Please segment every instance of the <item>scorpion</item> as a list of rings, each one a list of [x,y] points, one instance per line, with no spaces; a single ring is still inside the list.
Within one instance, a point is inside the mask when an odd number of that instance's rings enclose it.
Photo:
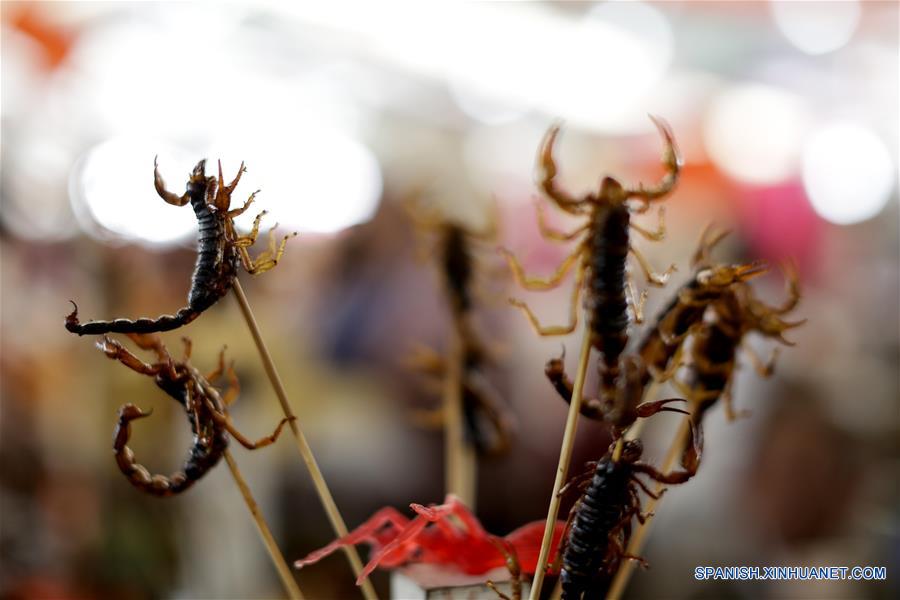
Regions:
[[[652,242],[661,240],[665,237],[664,210],[660,208],[658,230],[649,231],[631,222],[631,212],[641,214],[649,210],[651,203],[661,200],[674,189],[680,172],[681,162],[671,130],[662,119],[651,117],[666,144],[662,159],[667,171],[659,183],[651,187],[626,188],[611,176],[604,177],[598,191],[577,199],[558,187],[555,181],[557,169],[553,156],[553,148],[560,129],[557,124],[548,131],[539,154],[541,176],[539,186],[558,208],[574,216],[587,216],[587,222],[569,233],[551,229],[544,219],[542,210],[537,211],[539,228],[543,238],[557,242],[568,242],[586,234],[548,279],[527,276],[520,262],[509,250],[501,249],[519,285],[528,290],[546,290],[556,288],[572,268],[576,268],[575,283],[571,298],[569,324],[557,326],[542,326],[529,306],[521,300],[510,298],[510,303],[524,312],[534,330],[541,336],[568,335],[577,327],[578,298],[585,287],[584,308],[588,310],[591,344],[603,356],[599,363],[601,397],[617,405],[621,405],[623,389],[616,390],[621,370],[620,358],[628,341],[629,303],[636,322],[643,322],[642,307],[645,295],[636,298],[631,276],[626,270],[627,254],[634,254],[649,284],[662,287],[675,269],[674,264],[661,274],[653,273],[646,259],[630,242],[630,228]],[[561,362],[558,366],[560,377],[566,378]],[[624,368],[634,368],[634,363],[626,362]],[[641,203],[637,206],[628,203],[633,199]]]
[[[577,482],[585,491],[573,507],[569,520],[571,524],[560,548],[562,564],[560,575],[563,600],[570,600],[598,596],[606,588],[623,560],[634,560],[647,564],[643,559],[626,553],[631,534],[632,518],[636,517],[642,525],[649,515],[642,513],[638,489],[643,490],[649,497],[658,498],[637,476],[643,474],[652,480],[665,484],[680,484],[686,482],[697,472],[703,449],[702,428],[692,424],[693,442],[682,454],[682,468],[663,474],[652,466],[640,461],[643,451],[642,443],[639,439],[623,441],[620,455],[616,458],[613,449],[618,442],[614,442],[607,453],[592,470],[570,482],[560,493]]]
[[[675,384],[684,395],[692,400],[692,420],[697,421],[721,398],[727,419],[732,421],[738,416],[733,407],[731,387],[737,360],[737,350],[742,348],[759,375],[766,377],[772,376],[779,351],[776,346],[768,360],[764,361],[742,342],[747,333],[756,332],[789,347],[795,345],[784,337],[784,331],[804,325],[806,319],[791,322],[781,317],[796,308],[801,296],[796,269],[789,265],[784,268],[787,298],[781,306],[771,307],[756,298],[751,287],[745,283],[737,284],[711,304],[710,318],[701,323],[694,335],[690,354],[692,373],[690,386],[676,379]]]
[[[493,223],[485,232],[475,232],[455,222],[444,220],[432,215],[424,216],[409,206],[408,211],[418,227],[436,231],[438,235],[437,249],[440,274],[451,311],[452,323],[461,346],[462,362],[462,409],[467,438],[481,454],[500,454],[509,447],[514,426],[500,395],[485,377],[484,370],[491,358],[489,350],[476,333],[473,323],[473,280],[475,272],[475,262],[472,252],[472,239],[492,239],[496,233]],[[430,349],[420,348],[411,361],[412,366],[433,377],[443,377],[447,370],[446,359]],[[428,423],[440,423],[444,420],[442,408],[419,416],[420,421]]]
[[[259,232],[260,221],[267,211],[262,211],[255,219],[250,234],[241,236],[237,234],[233,219],[242,214],[251,206],[258,191],[254,192],[241,207],[229,211],[231,196],[246,169],[242,163],[234,180],[225,186],[220,160],[218,178],[205,176],[205,160],[199,161],[192,171],[184,194],[180,196],[167,190],[155,159],[154,164],[154,185],[159,196],[167,203],[178,207],[191,203],[199,226],[198,255],[192,276],[187,306],[180,309],[173,315],[163,315],[156,318],[120,319],[79,323],[78,306],[73,302],[74,310],[66,317],[65,324],[67,330],[78,335],[114,333],[149,333],[173,330],[190,323],[227,293],[235,281],[238,263],[250,274],[264,273],[274,267],[282,257],[287,241],[294,233],[285,236],[276,250],[274,228],[269,232],[269,248],[252,260],[247,249],[255,243]]]
[[[708,307],[728,293],[736,285],[766,272],[766,266],[759,262],[734,265],[717,265],[709,259],[710,251],[730,232],[723,231],[711,236],[711,228],[707,227],[701,235],[700,245],[692,260],[693,276],[678,291],[652,327],[647,330],[638,345],[637,356],[626,356],[618,396],[623,400],[618,406],[597,397],[584,397],[580,414],[612,425],[614,437],[618,437],[638,418],[646,418],[663,411],[688,413],[665,405],[682,399],[670,399],[639,404],[645,389],[652,378],[662,381],[670,379],[681,365],[681,350],[686,339],[691,332],[699,328]],[[550,359],[545,367],[545,373],[554,388],[568,404],[571,400],[573,384],[564,371],[564,352],[562,357]]]
[[[235,400],[241,389],[232,365],[225,369],[224,360],[225,349],[220,353],[218,367],[205,376],[188,362],[192,347],[189,338],[183,338],[185,349],[183,358],[179,361],[173,359],[158,336],[143,334],[129,334],[130,339],[141,349],[153,351],[158,361],[150,364],[144,362],[118,342],[105,336],[96,345],[110,358],[141,374],[153,377],[158,387],[184,407],[193,431],[193,445],[181,471],[168,476],[151,474],[148,469],[137,462],[133,452],[127,445],[131,435],[131,422],[151,415],[153,410],[145,411],[128,402],[118,410],[113,447],[118,467],[131,484],[147,494],[162,497],[172,496],[184,492],[218,463],[227,449],[230,435],[246,448],[252,450],[268,446],[277,440],[285,424],[294,418],[283,418],[272,434],[252,442],[234,427],[226,407]],[[210,383],[224,374],[228,377],[229,386],[222,394]]]

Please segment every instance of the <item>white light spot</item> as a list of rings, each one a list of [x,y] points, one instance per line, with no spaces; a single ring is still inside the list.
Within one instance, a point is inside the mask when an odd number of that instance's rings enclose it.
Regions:
[[[804,149],[803,162],[803,179],[806,190],[815,211],[823,218],[833,223],[844,225],[860,222],[875,216],[881,211],[889,199],[894,181],[894,169],[889,152],[882,140],[869,130],[851,123],[836,123],[823,128],[812,137]]]
[[[772,0],[769,5],[778,28],[791,44],[807,54],[816,55],[831,52],[844,46],[850,39],[858,26],[861,10],[859,0],[821,1],[792,1]]]
[[[785,91],[757,84],[750,84],[727,90],[714,99],[703,125],[703,136],[709,155],[718,166],[737,179],[758,184],[773,184],[784,180],[796,172],[804,133],[808,122],[807,109],[799,98]]]
[[[164,202],[155,191],[153,180],[153,162],[155,154],[160,153],[160,171],[170,191],[179,195],[184,193],[187,177],[194,165],[188,158],[170,150],[165,144],[147,139],[120,137],[106,141],[91,149],[73,170],[70,182],[70,194],[74,212],[88,233],[101,239],[108,240],[116,238],[141,241],[156,245],[171,244],[196,231],[196,220],[190,206],[177,207]]]
[[[335,128],[298,120],[291,124],[282,123],[281,131],[262,126],[254,138],[236,137],[213,144],[208,156],[222,156],[225,172],[234,172],[242,159],[250,170],[242,183],[248,194],[257,187],[262,189],[257,205],[241,218],[247,222],[263,207],[271,212],[266,222],[278,222],[282,228],[300,232],[333,233],[368,220],[374,215],[381,197],[382,183],[379,163],[370,150],[356,139]]]

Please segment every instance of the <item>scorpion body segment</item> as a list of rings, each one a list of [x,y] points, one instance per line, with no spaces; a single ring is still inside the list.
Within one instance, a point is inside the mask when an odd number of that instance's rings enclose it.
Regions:
[[[191,487],[220,461],[228,447],[230,434],[242,445],[249,449],[261,448],[274,442],[289,419],[283,419],[272,434],[253,442],[246,438],[233,426],[226,407],[238,395],[239,385],[232,367],[224,368],[224,349],[217,369],[207,377],[188,363],[190,344],[186,338],[186,355],[181,362],[172,358],[157,336],[130,334],[131,338],[140,348],[155,351],[159,361],[151,364],[143,362],[118,342],[105,337],[97,345],[109,358],[117,360],[138,373],[153,377],[157,386],[184,407],[193,435],[193,442],[182,469],[170,476],[153,475],[135,459],[134,453],[127,445],[131,435],[131,421],[149,416],[152,411],[145,412],[130,402],[120,407],[114,434],[113,448],[117,464],[130,483],[145,493],[161,497],[176,495]],[[228,375],[229,385],[223,396],[208,382],[224,373]]]
[[[629,249],[628,228],[631,214],[625,204],[598,205],[592,212],[586,251],[587,268],[586,279],[587,289],[584,302],[588,315],[593,347],[602,353],[601,386],[610,394],[615,387],[619,372],[619,359],[628,341],[627,329],[629,322],[626,292],[626,262]],[[608,178],[603,186],[619,184]]]
[[[255,259],[251,259],[247,250],[256,240],[263,212],[256,217],[252,230],[247,236],[238,236],[232,220],[247,210],[254,200],[255,191],[242,207],[230,211],[231,195],[245,170],[243,164],[234,180],[228,185],[224,184],[220,163],[218,179],[205,176],[205,160],[201,160],[194,168],[187,184],[185,194],[179,196],[167,190],[155,164],[154,181],[157,192],[165,202],[180,207],[190,202],[198,223],[198,256],[192,276],[187,305],[172,315],[163,315],[153,319],[148,318],[79,322],[77,304],[65,320],[66,329],[79,335],[96,335],[108,333],[149,333],[173,330],[190,323],[227,293],[233,285],[240,262],[250,274],[261,273],[274,267],[282,255],[289,235],[284,237],[279,247],[275,249],[274,230],[269,235],[269,248]]]

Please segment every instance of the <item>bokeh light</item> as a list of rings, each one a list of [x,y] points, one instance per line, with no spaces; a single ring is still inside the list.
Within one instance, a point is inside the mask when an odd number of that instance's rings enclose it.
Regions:
[[[894,181],[894,169],[890,154],[884,142],[868,129],[850,122],[840,122],[826,126],[815,133],[805,147],[803,157],[803,182],[813,208],[823,218],[835,224],[846,225],[870,219],[879,213],[889,200]]]
[[[74,211],[85,230],[93,236],[106,240],[114,239],[143,242],[153,245],[171,244],[192,235],[196,228],[196,220],[190,207],[177,207],[167,204],[157,195],[153,183],[153,162],[155,153],[160,152],[160,171],[170,191],[178,194],[183,193],[186,178],[195,164],[187,156],[156,140],[123,136],[108,140],[94,147],[83,157],[72,171],[70,183],[70,195]]]
[[[791,44],[807,54],[816,55],[834,51],[844,46],[852,37],[859,23],[861,10],[859,0],[819,1],[797,1],[771,0],[770,7],[776,26]]]
[[[727,90],[715,97],[703,125],[703,136],[710,158],[721,168],[736,179],[755,184],[769,184],[783,181],[796,172],[804,135],[808,121],[807,109],[801,99],[787,91],[759,84],[745,84]]]

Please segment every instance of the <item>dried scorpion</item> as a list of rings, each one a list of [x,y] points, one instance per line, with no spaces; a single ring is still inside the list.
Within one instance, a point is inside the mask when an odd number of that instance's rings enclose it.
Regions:
[[[779,348],[774,349],[768,361],[764,361],[742,342],[747,333],[755,332],[789,346],[795,345],[783,337],[786,330],[803,325],[807,320],[787,321],[781,317],[796,307],[801,297],[796,270],[791,266],[786,266],[785,271],[787,298],[780,307],[771,307],[756,298],[751,287],[744,283],[735,284],[724,294],[711,304],[710,318],[701,323],[694,334],[690,354],[691,369],[693,373],[689,384],[676,380],[676,385],[683,394],[691,400],[693,421],[699,422],[707,410],[721,398],[727,418],[732,421],[737,415],[734,410],[731,392],[731,387],[737,360],[737,351],[742,348],[759,374],[764,377],[772,375]]]
[[[272,434],[252,442],[234,427],[226,408],[237,397],[240,387],[232,366],[225,368],[223,347],[217,368],[205,376],[188,362],[191,350],[190,340],[184,337],[185,351],[183,360],[177,361],[172,358],[158,336],[130,334],[130,338],[141,348],[155,352],[158,362],[146,364],[118,342],[105,336],[96,346],[110,358],[117,360],[134,371],[152,377],[160,388],[185,408],[193,433],[193,444],[182,470],[169,476],[153,475],[135,460],[134,454],[127,444],[131,434],[131,421],[152,415],[152,411],[144,411],[130,402],[119,408],[113,447],[119,469],[135,487],[151,495],[164,497],[178,494],[189,488],[217,464],[227,448],[230,434],[244,447],[251,450],[264,447],[276,441],[288,419],[282,419]],[[210,382],[224,374],[228,377],[229,386],[222,396]]]
[[[485,377],[484,369],[491,360],[489,350],[476,333],[473,323],[473,281],[475,266],[471,248],[471,238],[489,239],[495,236],[494,225],[483,232],[474,232],[457,223],[443,220],[435,216],[426,217],[417,213],[410,207],[409,213],[418,226],[438,232],[438,259],[443,286],[450,305],[453,326],[461,346],[462,362],[462,406],[467,438],[481,454],[496,454],[505,451],[510,446],[513,424],[501,396]],[[420,348],[411,362],[413,366],[435,378],[446,375],[447,366],[444,358],[430,349]],[[419,420],[430,423],[443,423],[443,409],[423,415]]]
[[[619,459],[614,459],[613,444],[605,456],[597,462],[594,469],[570,482],[566,487],[577,483],[586,488],[570,514],[570,527],[561,549],[562,565],[560,576],[562,587],[562,598],[569,600],[585,597],[598,597],[607,586],[623,560],[636,560],[644,563],[642,558],[625,554],[630,539],[632,518],[636,517],[642,525],[648,515],[642,513],[638,492],[639,488],[652,498],[659,498],[637,476],[642,474],[655,481],[666,484],[679,484],[688,481],[696,472],[701,458],[703,446],[702,431],[699,424],[694,428],[693,443],[682,454],[682,469],[664,473],[645,463],[640,462],[643,450],[640,440],[624,441]]]
[[[110,333],[147,333],[172,330],[190,323],[227,293],[231,288],[235,279],[239,261],[248,273],[258,274],[273,268],[282,257],[287,240],[297,233],[285,236],[276,250],[274,228],[269,232],[269,248],[252,260],[247,249],[254,244],[258,235],[260,222],[266,211],[261,212],[255,219],[250,234],[242,236],[237,234],[233,219],[246,211],[253,202],[258,191],[253,193],[241,208],[229,210],[232,194],[245,170],[243,163],[233,181],[225,186],[220,161],[218,178],[205,176],[205,160],[201,160],[194,168],[187,184],[186,192],[180,196],[168,191],[154,160],[154,182],[157,193],[166,202],[177,207],[191,203],[199,226],[198,257],[192,277],[187,306],[180,309],[173,315],[163,315],[154,319],[148,318],[79,322],[77,304],[65,320],[66,329],[80,335]]]
[[[542,326],[528,305],[514,298],[509,301],[524,312],[535,331],[542,336],[568,335],[577,327],[578,298],[585,286],[585,307],[588,312],[592,346],[603,355],[599,363],[601,399],[613,406],[622,406],[622,398],[629,390],[617,389],[622,369],[620,359],[628,339],[627,329],[629,322],[627,310],[630,303],[636,322],[642,322],[643,293],[637,300],[630,276],[625,269],[628,252],[634,255],[647,280],[651,285],[662,286],[674,270],[674,264],[661,274],[653,273],[647,261],[629,241],[629,227],[651,241],[663,240],[665,233],[663,208],[660,208],[658,230],[651,232],[631,222],[631,212],[643,213],[672,191],[677,182],[681,163],[671,131],[661,119],[651,117],[665,141],[663,161],[668,173],[653,187],[624,188],[616,179],[607,176],[602,180],[599,191],[577,200],[555,184],[557,169],[552,152],[560,127],[552,127],[545,138],[539,157],[542,173],[539,184],[543,191],[560,209],[574,216],[587,216],[587,222],[570,233],[549,229],[540,211],[538,222],[542,236],[551,241],[568,242],[586,234],[553,275],[546,279],[526,276],[523,267],[510,251],[502,250],[518,283],[527,290],[547,290],[557,287],[572,268],[576,268],[575,283],[571,298],[569,324],[560,326]],[[559,377],[566,379],[561,362],[554,368],[559,370]],[[634,363],[625,360],[625,369],[634,368]],[[629,200],[638,200],[641,204],[636,207]],[[625,381],[633,376],[626,374]]]

